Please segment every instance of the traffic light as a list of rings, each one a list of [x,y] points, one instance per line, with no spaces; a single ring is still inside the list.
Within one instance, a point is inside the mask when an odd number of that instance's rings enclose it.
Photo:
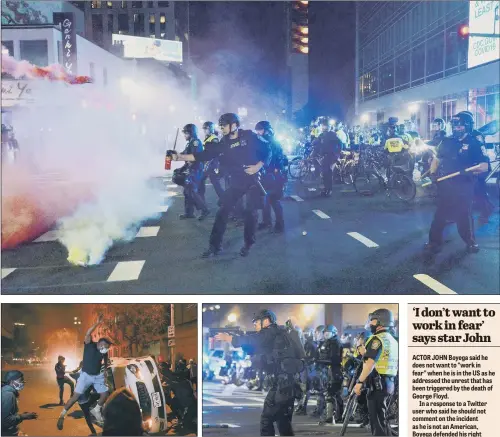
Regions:
[[[293,52],[300,54],[308,54],[309,50],[308,43],[309,43],[308,10],[308,2],[302,1],[293,1],[292,16],[292,44]]]
[[[470,33],[470,29],[468,25],[466,24],[461,24],[458,29],[458,34],[461,39],[466,39],[469,37]]]

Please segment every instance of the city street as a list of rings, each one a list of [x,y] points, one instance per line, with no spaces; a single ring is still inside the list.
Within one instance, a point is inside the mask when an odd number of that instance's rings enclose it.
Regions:
[[[266,393],[250,391],[245,387],[237,387],[233,385],[226,386],[219,382],[203,382],[203,435],[254,436],[259,434],[259,421]],[[325,435],[339,435],[341,424],[321,426],[318,425],[318,419],[308,416],[293,416],[293,426],[296,435],[320,436]],[[370,431],[353,423],[348,429],[346,435],[370,436]],[[312,412],[316,404],[316,399],[310,399],[308,410]]]
[[[206,249],[217,206],[213,187],[207,187],[207,198],[212,214],[206,221],[191,220],[179,221],[177,216],[183,212],[184,201],[181,190],[166,179],[157,179],[163,191],[157,202],[163,212],[160,218],[143,223],[134,241],[114,245],[100,265],[91,267],[74,267],[66,261],[67,253],[51,232],[32,242],[2,253],[2,292],[6,294],[120,294],[207,293],[332,294],[499,294],[500,279],[498,270],[500,251],[498,211],[493,215],[489,224],[476,228],[477,241],[481,248],[479,254],[468,254],[453,224],[447,231],[445,248],[432,260],[424,259],[422,252],[434,211],[433,199],[419,191],[414,203],[407,205],[394,198],[386,198],[382,192],[372,197],[361,197],[348,185],[335,185],[333,196],[328,199],[318,198],[313,191],[307,196],[293,184],[289,184],[287,198],[283,201],[287,233],[276,236],[265,231],[258,232],[258,241],[247,258],[241,258],[238,252],[242,244],[243,229],[230,222],[225,237],[223,254],[215,259],[201,259],[199,254]],[[176,193],[170,206],[164,206],[166,192]]]
[[[38,420],[24,421],[20,426],[21,431],[28,435],[43,435],[60,436],[89,435],[90,431],[86,423],[82,412],[78,405],[74,406],[66,418],[63,431],[59,431],[56,426],[57,420],[63,408],[58,405],[59,388],[57,384],[53,366],[47,366],[45,367],[29,367],[20,369],[25,375],[26,384],[18,399],[19,409],[20,412],[34,412],[38,414]],[[70,389],[68,385],[65,385],[65,389],[64,400],[67,401],[70,396]],[[6,370],[2,368],[2,380]],[[102,429],[95,425],[98,432]]]

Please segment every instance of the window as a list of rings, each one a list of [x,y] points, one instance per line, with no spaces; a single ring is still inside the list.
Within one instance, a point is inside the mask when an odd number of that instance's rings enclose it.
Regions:
[[[426,45],[422,44],[412,49],[412,57],[411,68],[412,66],[411,77],[412,85],[417,85],[423,82],[424,73],[425,55],[425,46]]]
[[[125,34],[129,32],[129,22],[128,15],[126,14],[119,14],[118,17],[118,33],[122,34],[126,33]]]
[[[166,18],[165,13],[160,13],[160,31],[164,33],[166,30]]]
[[[20,56],[21,60],[25,60],[37,66],[42,67],[48,66],[48,44],[47,40],[20,40]]]
[[[426,76],[434,75],[443,71],[444,44],[444,34],[440,33],[427,41],[426,56]],[[442,77],[442,74],[437,76]]]
[[[409,51],[399,56],[396,60],[395,83],[396,88],[409,83],[411,78],[410,79],[411,67],[411,52]]]
[[[92,62],[90,62],[89,65],[89,74],[92,79],[96,78],[95,77],[95,64]]]
[[[446,123],[450,122],[450,121],[452,117],[456,112],[456,107],[457,101],[455,100],[451,100],[449,101],[443,101],[442,104],[442,112],[441,117]]]
[[[361,92],[361,96],[365,98],[369,98],[375,96],[377,93],[377,77],[376,70],[372,71],[372,72],[364,74],[360,79]]]
[[[140,14],[134,14],[134,35],[138,36],[139,35],[144,35],[145,29],[144,14],[142,13],[138,13]]]
[[[150,13],[149,16],[149,31],[153,36],[154,37],[156,29],[155,28],[155,15],[154,13]]]
[[[127,8],[127,1],[121,1],[121,7],[123,8]]]
[[[380,67],[380,83],[379,92],[381,93],[393,90],[394,86],[394,60],[392,60]]]
[[[57,41],[58,53],[58,63],[61,64],[62,64],[63,55],[62,42],[63,41]]]
[[[154,1],[149,1],[147,2],[148,4],[148,8],[154,8]]]
[[[132,1],[132,8],[142,8],[143,6],[143,2],[141,1]]]
[[[476,96],[474,92],[470,92],[470,100],[471,102],[469,106],[472,113],[474,114],[476,126],[480,127],[498,118],[498,113],[500,109],[500,93],[496,92],[491,94]],[[483,89],[480,93],[484,93]]]
[[[428,103],[427,112],[427,137],[430,138],[431,136],[432,125],[433,121],[436,117],[435,116],[435,104],[433,101],[432,103]]]
[[[2,45],[8,50],[8,53],[10,56],[14,56],[14,50],[13,41],[2,41]]]
[[[108,14],[107,18],[108,26],[108,31],[109,33],[113,33],[114,27],[114,21],[113,16],[112,14]]]
[[[103,68],[103,85],[106,86],[107,86],[108,82],[108,78],[107,69],[105,68]]]
[[[99,0],[95,1],[92,1],[91,4],[91,8],[94,9],[101,8],[101,3],[103,3]]]
[[[93,38],[98,44],[103,42],[103,15],[101,14],[92,14],[92,26]]]
[[[458,66],[459,59],[458,46],[458,39],[457,35],[453,34],[450,28],[446,33],[446,42],[445,40],[446,47],[444,55],[445,57],[445,70],[456,69]],[[457,72],[458,70],[454,71]]]
[[[150,13],[149,16],[149,23],[154,24],[155,22],[155,15],[154,13]]]
[[[171,2],[167,1],[158,1],[158,7],[169,7],[169,3]]]

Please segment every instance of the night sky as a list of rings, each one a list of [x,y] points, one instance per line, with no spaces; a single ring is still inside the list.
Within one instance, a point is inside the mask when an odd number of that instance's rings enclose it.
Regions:
[[[284,2],[234,2],[191,2],[191,52],[194,63],[201,67],[205,72],[219,74],[222,70],[233,78],[246,84],[258,91],[272,93],[279,89],[286,80],[286,42]],[[354,55],[355,33],[355,2],[310,2],[310,52],[309,56],[310,86],[310,110],[313,115],[326,114],[342,118],[354,101]]]

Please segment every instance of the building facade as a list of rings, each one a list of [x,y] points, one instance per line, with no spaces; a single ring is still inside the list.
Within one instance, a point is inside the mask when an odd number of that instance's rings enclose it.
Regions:
[[[174,7],[174,2],[164,1],[89,1],[71,2],[77,5],[84,11],[86,37],[108,50],[112,44],[112,34],[127,35],[159,39],[172,40],[176,39]]]
[[[409,2],[357,2],[356,51],[356,118],[370,125],[378,124],[391,116],[398,116],[401,120],[412,119],[421,135],[428,137],[432,120],[438,116],[449,122],[452,115],[461,110],[470,110],[475,116],[476,124],[480,126],[498,117],[499,107],[499,86],[500,66],[499,59],[468,69],[469,45],[475,43],[471,38],[461,38],[460,29],[471,22],[470,13],[476,5],[479,11],[486,4],[493,8],[498,2],[413,1]],[[498,31],[492,28],[490,41],[498,50]],[[474,10],[474,20],[479,12]]]

